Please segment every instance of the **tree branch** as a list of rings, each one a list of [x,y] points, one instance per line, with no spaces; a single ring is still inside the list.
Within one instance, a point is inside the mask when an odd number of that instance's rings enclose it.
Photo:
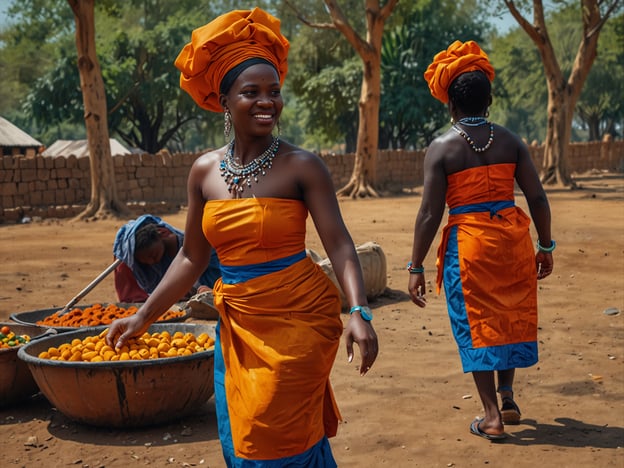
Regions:
[[[320,29],[337,29],[333,23],[317,23],[309,21],[289,0],[284,0],[284,2],[287,6],[291,8],[297,18],[304,24],[310,27]]]
[[[380,13],[380,15],[383,19],[385,23],[385,21],[391,14],[395,7],[398,2],[398,0],[390,0],[381,8]]]

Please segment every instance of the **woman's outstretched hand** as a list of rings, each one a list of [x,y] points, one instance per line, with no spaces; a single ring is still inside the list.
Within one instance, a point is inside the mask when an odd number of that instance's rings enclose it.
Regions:
[[[371,323],[363,319],[357,314],[353,314],[348,321],[345,331],[345,335],[348,360],[351,363],[353,359],[353,343],[356,342],[359,347],[361,356],[360,373],[361,376],[365,375],[372,366],[375,361],[378,354],[378,339],[375,331]]]
[[[417,274],[410,273],[408,288],[409,295],[412,301],[413,302],[420,307],[425,307],[427,302],[425,295],[426,288],[425,279],[424,273],[415,273]]]
[[[113,321],[109,328],[105,338],[108,345],[116,349],[120,349],[127,343],[130,338],[142,335],[149,327],[149,323],[145,322],[142,318],[136,314],[134,315]]]
[[[550,275],[553,271],[554,263],[552,253],[540,251],[539,250],[536,254],[537,279],[540,280]]]

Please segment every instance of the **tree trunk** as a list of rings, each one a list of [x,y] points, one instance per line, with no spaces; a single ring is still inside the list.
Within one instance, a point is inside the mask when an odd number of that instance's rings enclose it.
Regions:
[[[567,153],[571,130],[571,117],[573,110],[569,110],[569,98],[567,92],[567,86],[563,86],[561,89],[554,92],[550,89],[549,96],[547,126],[544,154],[543,166],[542,183],[555,186],[575,186],[569,173],[567,165]]]
[[[107,119],[107,108],[105,90],[95,46],[95,33],[94,0],[67,0],[73,12],[76,26],[76,43],[78,59],[78,67],[84,107],[84,114],[90,161],[91,189],[90,201],[85,210],[77,216],[77,219],[95,219],[127,215],[127,207],[118,201],[115,180],[113,163],[110,148],[109,133]]]
[[[338,196],[347,196],[352,198],[375,197],[380,196],[375,189],[376,175],[377,151],[379,132],[378,120],[380,101],[380,85],[381,81],[379,56],[376,57],[374,52],[370,52],[366,58],[362,57],[364,64],[364,71],[359,106],[359,122],[355,158],[353,171],[349,182],[337,192]]]
[[[335,26],[346,38],[362,59],[363,67],[363,78],[359,104],[359,122],[354,167],[352,175],[348,183],[336,193],[340,196],[347,196],[352,198],[373,197],[378,197],[379,193],[375,190],[377,156],[379,136],[379,114],[381,87],[381,47],[385,20],[389,17],[399,0],[388,0],[382,8],[380,0],[365,0],[365,11],[367,23],[367,33],[366,40],[362,40],[349,24],[335,1],[331,0],[324,0],[327,6]]]
[[[378,192],[374,189],[376,174],[377,155],[379,136],[379,115],[381,84],[381,45],[385,20],[389,17],[399,0],[386,0],[384,7],[381,0],[365,0],[365,11],[367,27],[366,41],[354,30],[340,8],[336,0],[323,0],[332,19],[332,24],[317,24],[306,21],[293,3],[288,0],[283,1],[293,9],[304,23],[312,27],[336,29],[341,32],[360,57],[363,64],[363,77],[359,105],[359,121],[353,173],[349,181],[345,186],[338,190],[337,195],[354,198],[363,197],[379,197]]]
[[[583,34],[576,55],[572,70],[566,81],[556,57],[547,30],[542,0],[533,0],[533,23],[529,22],[519,11],[512,0],[503,0],[514,18],[536,45],[541,57],[548,88],[548,104],[547,127],[542,178],[543,184],[572,187],[575,185],[567,169],[568,145],[570,140],[572,121],[575,107],[582,89],[596,56],[599,33],[605,22],[618,4],[620,0],[613,0],[604,6],[605,10],[603,15],[598,5],[604,2],[597,0],[581,0],[581,11],[583,26]]]

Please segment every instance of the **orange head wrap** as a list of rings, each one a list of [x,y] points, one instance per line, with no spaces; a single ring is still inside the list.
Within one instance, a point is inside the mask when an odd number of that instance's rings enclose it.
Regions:
[[[494,80],[495,73],[486,53],[482,50],[476,42],[472,41],[462,42],[458,40],[450,45],[447,49],[436,54],[433,61],[428,67],[424,74],[425,79],[433,96],[444,104],[448,103],[448,89],[455,78],[464,73],[479,70],[484,72],[490,81]]]
[[[287,60],[289,42],[280,32],[280,21],[261,9],[256,8],[252,10],[235,10],[220,16],[209,23],[193,31],[191,42],[185,45],[175,61],[175,66],[181,71],[180,84],[181,88],[188,92],[197,104],[204,109],[215,112],[223,111],[219,101],[219,90],[222,79],[230,69],[250,58],[264,58],[275,66],[282,85],[288,69]]]

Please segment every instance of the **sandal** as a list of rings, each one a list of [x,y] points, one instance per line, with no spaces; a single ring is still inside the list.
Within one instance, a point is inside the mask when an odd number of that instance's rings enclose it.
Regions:
[[[511,396],[506,396],[502,397],[502,406],[500,411],[503,422],[503,424],[510,425],[515,425],[520,423],[521,412],[518,406],[515,402],[513,398],[513,391],[511,387],[507,386],[502,386],[497,389],[499,393],[502,391],[506,391],[511,393]]]
[[[515,425],[520,423],[521,412],[518,406],[515,402],[512,397],[503,397],[502,402],[501,413],[503,424],[508,425]]]
[[[471,434],[484,438],[493,442],[498,442],[503,440],[507,437],[505,433],[499,434],[493,434],[487,433],[480,428],[480,424],[483,422],[484,418],[477,418],[470,424],[470,430]]]

